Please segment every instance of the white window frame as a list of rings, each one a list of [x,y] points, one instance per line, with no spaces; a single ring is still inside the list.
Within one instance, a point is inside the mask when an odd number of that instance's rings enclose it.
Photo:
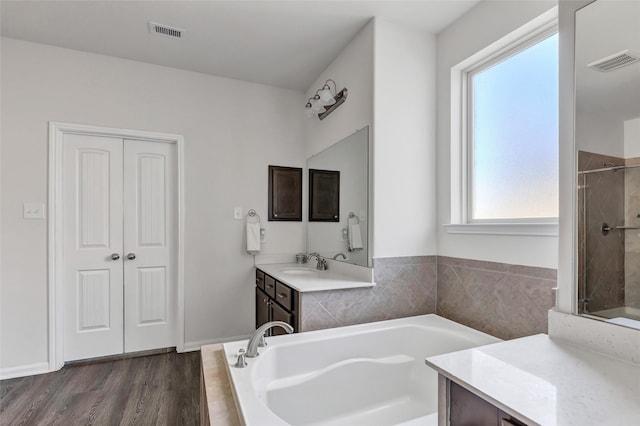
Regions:
[[[473,116],[471,109],[473,105],[472,98],[472,79],[474,75],[521,52],[548,37],[558,32],[558,8],[554,7],[545,13],[451,68],[451,223],[444,226],[449,233],[513,235],[558,236],[558,218],[526,218],[471,220],[472,193],[471,188],[472,147],[473,147],[471,120]]]

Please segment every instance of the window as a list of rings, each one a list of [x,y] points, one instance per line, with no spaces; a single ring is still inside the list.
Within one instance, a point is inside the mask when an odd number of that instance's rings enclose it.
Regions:
[[[557,8],[548,12],[452,68],[451,72],[452,128],[451,152],[452,180],[451,225],[447,225],[447,232],[531,235],[557,235],[558,199],[558,53]]]
[[[558,217],[558,33],[511,51],[467,74],[468,118],[468,186],[467,201],[468,222],[495,221],[536,221]]]

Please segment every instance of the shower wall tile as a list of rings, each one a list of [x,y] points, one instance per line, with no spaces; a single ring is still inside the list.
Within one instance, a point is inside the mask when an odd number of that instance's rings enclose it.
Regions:
[[[605,171],[601,172],[579,175],[578,213],[578,287],[579,299],[588,299],[586,307],[581,303],[579,307],[580,312],[592,312],[624,306],[625,300],[625,231],[615,230],[603,235],[602,230],[603,224],[614,227],[625,223],[625,171]],[[591,170],[616,165],[625,165],[625,159],[580,151],[578,155],[579,171]]]
[[[557,283],[557,270],[550,269],[438,256],[437,264],[438,277],[437,296],[437,314],[503,339],[510,339],[540,333],[547,333],[547,313],[555,304],[553,289]]]
[[[625,306],[640,309],[640,229],[629,229],[624,231],[625,235]],[[631,227],[640,228],[640,168],[634,168],[632,169],[627,169],[625,175],[625,224]],[[627,165],[640,164],[640,158],[626,159]]]
[[[435,313],[437,280],[435,256],[416,256],[412,257],[378,258],[374,259],[375,287],[362,289],[352,289],[305,293],[301,293],[301,331],[308,331],[384,320],[431,313]]]
[[[623,158],[594,153],[583,151],[578,151],[578,171],[584,171],[598,169],[613,166],[620,166],[625,165],[625,161]]]

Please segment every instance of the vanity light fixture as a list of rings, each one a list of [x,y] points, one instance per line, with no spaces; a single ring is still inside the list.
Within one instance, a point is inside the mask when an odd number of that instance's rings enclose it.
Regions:
[[[305,113],[308,118],[316,116],[321,120],[325,118],[339,106],[346,101],[348,93],[346,87],[339,92],[338,93],[336,83],[332,79],[328,79],[321,89],[317,90],[315,95],[313,97],[309,98],[305,106]],[[331,87],[329,83],[333,83],[333,91]]]

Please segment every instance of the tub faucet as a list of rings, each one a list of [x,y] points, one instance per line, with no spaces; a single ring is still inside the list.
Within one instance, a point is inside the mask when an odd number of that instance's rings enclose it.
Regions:
[[[340,255],[345,261],[347,258],[347,256],[343,253],[339,253],[335,255],[334,255],[332,259],[335,260],[337,260]]]
[[[272,321],[264,324],[257,329],[252,336],[249,341],[245,355],[245,356],[250,358],[257,357],[259,354],[257,348],[260,341],[262,337],[267,330],[276,326],[283,328],[286,332],[290,334],[294,332],[293,327],[289,324],[285,322],[281,321]]]

